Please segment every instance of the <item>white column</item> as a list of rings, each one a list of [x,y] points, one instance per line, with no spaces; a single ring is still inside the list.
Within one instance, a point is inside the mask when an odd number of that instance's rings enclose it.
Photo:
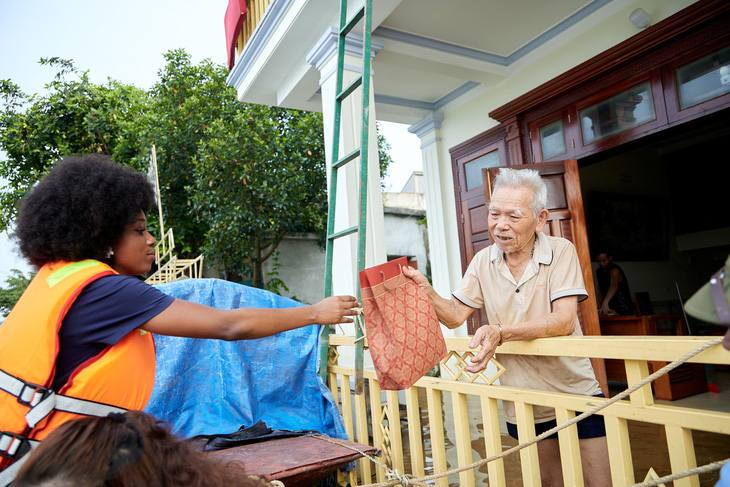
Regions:
[[[452,292],[448,269],[446,218],[444,214],[445,204],[442,196],[439,157],[441,147],[440,128],[444,115],[439,112],[433,112],[417,123],[409,127],[408,131],[418,136],[421,141],[420,145],[423,165],[428,238],[430,251],[431,273],[434,289],[443,297],[448,298]]]
[[[423,167],[428,238],[430,251],[432,284],[438,294],[446,299],[450,299],[451,293],[461,279],[460,266],[454,273],[449,264],[449,237],[454,235],[454,210],[447,200],[451,196],[447,193],[453,190],[450,161],[443,161],[439,159],[442,152],[440,129],[444,116],[441,112],[433,112],[417,123],[407,129],[420,138]],[[462,326],[453,330],[441,329],[446,336],[466,336],[466,327]]]
[[[337,73],[337,30],[332,26],[307,56],[307,61],[319,70],[328,176],[328,188],[332,163],[360,146],[361,138],[362,112],[362,91],[360,87],[342,103],[339,154],[332,154]],[[366,254],[365,266],[369,267],[386,261],[384,223],[377,144],[375,104],[371,95],[369,106]],[[359,212],[360,176],[358,158],[337,171],[338,175],[335,232],[357,225]],[[358,283],[356,272],[358,234],[336,240],[333,252],[333,294],[356,294]],[[347,86],[362,72],[362,38],[354,34],[347,37],[343,87]],[[371,57],[382,48],[382,42],[372,39],[371,44]],[[371,94],[374,93],[372,70],[370,77]]]

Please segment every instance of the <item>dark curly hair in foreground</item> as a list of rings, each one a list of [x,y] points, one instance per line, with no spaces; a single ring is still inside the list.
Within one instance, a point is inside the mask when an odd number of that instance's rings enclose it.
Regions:
[[[21,200],[15,234],[22,254],[34,265],[39,267],[50,262],[91,259],[104,260],[109,249],[122,235],[125,225],[134,220],[140,211],[149,212],[154,202],[153,189],[146,176],[114,163],[108,155],[92,154],[64,158]]]
[[[67,422],[53,432],[32,452],[13,482],[13,487],[128,487],[160,486],[215,487],[221,486],[242,487],[266,486],[271,484],[258,478],[245,475],[240,464],[233,462],[224,463],[195,449],[191,443],[172,435],[167,424],[143,412],[130,411],[123,414],[114,413],[106,417],[84,417]]]

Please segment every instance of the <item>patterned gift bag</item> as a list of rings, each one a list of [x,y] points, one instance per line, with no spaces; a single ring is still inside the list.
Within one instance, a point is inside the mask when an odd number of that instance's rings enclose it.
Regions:
[[[407,389],[447,355],[447,350],[436,314],[430,301],[423,290],[411,279],[403,275],[402,266],[408,265],[405,257],[400,258],[359,272],[361,294],[368,345],[382,390],[398,390]]]

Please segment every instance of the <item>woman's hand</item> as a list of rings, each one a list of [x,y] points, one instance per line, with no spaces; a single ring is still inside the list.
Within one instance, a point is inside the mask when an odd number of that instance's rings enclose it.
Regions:
[[[354,316],[358,316],[359,312],[356,308],[360,308],[360,304],[355,297],[346,295],[341,296],[334,296],[326,298],[312,306],[315,313],[315,323],[326,325],[342,323],[350,323],[355,321]]]

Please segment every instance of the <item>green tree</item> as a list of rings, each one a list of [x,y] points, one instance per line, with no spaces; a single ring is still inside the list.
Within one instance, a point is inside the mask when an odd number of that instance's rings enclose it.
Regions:
[[[376,123],[377,136],[379,163],[381,182],[381,190],[384,186],[384,180],[388,173],[388,167],[393,161],[388,151],[391,149],[391,146],[379,130],[380,126],[379,123]]]
[[[208,228],[206,222],[192,206],[190,190],[193,183],[195,160],[199,153],[199,143],[212,134],[206,128],[214,123],[231,119],[242,107],[236,98],[236,90],[226,85],[227,67],[206,60],[195,66],[191,61],[191,57],[183,50],[174,50],[165,54],[166,65],[158,72],[158,80],[149,91],[147,103],[139,117],[129,121],[125,127],[125,135],[114,154],[116,160],[127,161],[139,170],[147,170],[151,145],[156,147],[161,195],[166,228],[174,227],[177,253],[186,258],[199,254],[204,245]]]
[[[17,269],[11,269],[11,274],[5,281],[6,287],[0,289],[0,315],[4,316],[7,315],[19,299],[36,273],[31,271],[27,276]]]
[[[262,263],[273,254],[287,232],[324,232],[327,212],[325,159],[321,114],[239,103],[234,89],[226,85],[227,68],[207,60],[195,66],[185,50],[168,51],[157,82],[148,92],[109,79],[105,85],[94,84],[69,61],[53,58],[40,61],[59,70],[44,96],[26,95],[9,80],[0,81],[0,96],[3,102],[0,118],[0,148],[8,154],[0,163],[0,176],[8,180],[7,188],[0,188],[0,231],[4,230],[14,217],[18,200],[59,158],[78,153],[98,152],[110,154],[118,162],[146,172],[152,143],[156,147],[165,227],[175,229],[176,252],[185,258],[205,252],[209,259],[223,266],[231,279],[247,276],[260,284]],[[378,133],[381,173],[385,175],[390,159],[386,140]],[[150,226],[155,227],[157,214],[150,215]]]
[[[326,219],[326,177],[321,114],[255,105],[244,106],[231,120],[217,120],[206,129],[210,135],[201,142],[200,155],[195,167],[195,177],[190,192],[195,211],[203,217],[209,230],[206,239],[205,254],[225,267],[228,276],[248,275],[254,283],[259,284],[263,276],[261,264],[272,255],[285,235],[291,232],[323,232]]]
[[[109,80],[105,85],[93,84],[88,77],[88,72],[81,72],[69,61],[57,58],[41,59],[40,64],[59,69],[54,79],[46,85],[47,93],[42,96],[34,94],[28,95],[9,80],[0,80],[0,148],[7,156],[0,161],[0,177],[6,181],[6,187],[0,190],[0,232],[5,231],[15,216],[17,202],[38,179],[43,176],[57,159],[73,154],[95,152],[112,154],[122,132],[122,121],[130,118],[139,106],[144,92],[132,86]]]

